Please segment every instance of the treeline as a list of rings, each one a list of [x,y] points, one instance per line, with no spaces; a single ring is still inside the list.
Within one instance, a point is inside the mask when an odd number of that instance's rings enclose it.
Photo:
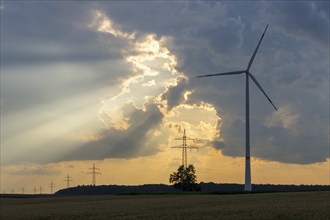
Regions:
[[[175,189],[171,186],[163,184],[146,184],[144,185],[133,186],[119,185],[99,185],[101,186],[85,185],[79,186],[60,190],[54,194],[69,195],[92,195],[121,194],[142,193],[171,193],[178,192],[180,191]]]
[[[252,188],[254,192],[274,192],[278,191],[280,192],[301,191],[313,191],[330,190],[330,186],[328,185],[284,185],[264,184],[252,184]],[[238,191],[236,192],[244,191],[244,185],[242,184],[220,184],[209,182],[211,183],[201,183],[202,191],[205,192],[213,192],[218,191],[233,192]]]
[[[172,185],[158,184],[146,184],[144,185],[131,186],[119,185],[103,185],[97,186],[89,185],[85,185],[59,190],[54,194],[63,195],[102,195],[111,194],[115,195],[122,194],[133,194],[156,193],[179,193],[181,190],[175,189]],[[313,191],[330,190],[330,185],[284,185],[262,184],[253,184],[252,186],[253,192],[279,192],[302,191]],[[201,192],[209,193],[213,192],[222,193],[239,193],[244,191],[244,184],[212,183],[206,183],[200,182]]]

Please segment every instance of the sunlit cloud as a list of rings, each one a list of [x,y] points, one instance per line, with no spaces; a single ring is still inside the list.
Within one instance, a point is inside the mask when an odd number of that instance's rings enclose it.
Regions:
[[[127,116],[124,116],[122,109],[121,109],[117,106],[115,106],[111,108],[104,108],[104,106],[103,106],[100,112],[99,118],[101,119],[106,129],[107,128],[114,128],[118,130],[125,130],[130,126],[129,119]]]
[[[118,26],[114,25],[112,21],[102,12],[97,10],[96,10],[92,12],[93,16],[93,20],[89,26],[89,27],[94,28],[101,32],[108,33],[116,37],[118,37],[126,39],[134,39],[135,37],[135,33],[126,33],[120,30]]]
[[[191,136],[203,135],[199,143],[200,146],[218,136],[220,132],[218,124],[219,119],[218,114],[212,104],[202,102],[199,104],[182,104],[188,101],[189,97],[194,92],[187,88],[189,78],[184,73],[177,71],[177,57],[170,50],[167,46],[172,37],[158,36],[154,34],[148,34],[139,39],[131,38],[126,38],[127,42],[133,47],[122,51],[122,53],[125,58],[126,62],[131,64],[131,74],[128,78],[123,78],[120,84],[121,92],[112,96],[107,99],[101,100],[103,105],[99,112],[99,116],[109,133],[113,129],[120,131],[129,131],[136,126],[137,121],[133,117],[136,111],[148,111],[146,105],[157,105],[159,113],[163,115],[164,119],[152,130],[147,130],[143,140],[150,140],[143,145],[147,146],[151,143],[164,151],[172,141],[174,136],[186,129]],[[115,29],[116,25],[112,25],[114,33],[124,33],[119,29]],[[103,19],[111,21],[103,14]],[[142,138],[140,137],[129,137],[132,138]],[[119,34],[115,37],[121,37]],[[108,132],[104,131],[103,135]],[[107,139],[107,135],[103,138]]]
[[[142,84],[143,87],[146,87],[155,86],[156,84],[155,80],[151,80],[147,82]]]
[[[130,104],[131,102],[136,109],[145,109],[145,102],[153,102],[162,104],[158,97],[166,90],[168,86],[176,84],[177,78],[184,75],[176,70],[176,58],[166,46],[167,42],[170,38],[164,37],[157,38],[154,34],[150,34],[139,40],[135,40],[135,38],[129,37],[125,39],[134,47],[131,49],[122,51],[124,57],[127,63],[132,63],[132,73],[130,77],[123,79],[120,86],[121,90],[119,94],[113,96],[106,100],[102,100],[103,106],[100,111],[100,117],[107,128],[114,128],[123,130],[129,128],[129,112],[133,112],[134,108],[124,113],[122,109]],[[111,29],[113,33],[122,33],[113,35],[117,37],[128,36],[128,35],[119,29],[116,29],[114,24]],[[102,15],[98,11],[97,16],[102,18],[108,24],[113,24],[109,18],[104,15]],[[104,31],[104,29],[97,28],[98,31]]]
[[[210,143],[213,139],[217,138],[220,134],[218,124],[220,119],[216,111],[213,106],[207,103],[203,103],[199,104],[193,104],[195,105],[183,104],[177,106],[170,111],[165,118],[165,122],[172,131],[172,136],[169,138],[172,138],[183,132],[183,129],[186,129],[189,137],[196,139],[196,144],[200,147],[212,147]],[[198,117],[195,116],[198,115]]]
[[[187,101],[189,96],[190,95],[191,95],[193,91],[186,91],[184,94],[184,100]]]

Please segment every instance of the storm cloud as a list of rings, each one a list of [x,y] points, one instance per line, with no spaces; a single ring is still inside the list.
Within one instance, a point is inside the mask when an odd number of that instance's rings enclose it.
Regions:
[[[235,157],[244,155],[245,127],[245,92],[243,75],[196,79],[197,75],[245,69],[266,24],[269,27],[252,66],[251,71],[280,110],[275,111],[252,81],[250,85],[251,117],[251,154],[260,159],[287,163],[306,164],[326,161],[329,155],[329,2],[321,1],[259,2],[255,1],[247,3],[214,1],[182,2],[102,2],[7,2],[1,10],[1,118],[5,118],[1,135],[3,154],[10,154],[7,163],[19,163],[14,151],[20,148],[17,141],[8,141],[31,128],[49,120],[76,115],[79,109],[87,109],[94,105],[88,114],[91,118],[68,132],[75,132],[93,127],[97,138],[82,143],[65,138],[52,142],[47,142],[47,146],[26,157],[27,161],[43,163],[76,160],[86,160],[112,158],[130,158],[153,155],[160,151],[159,145],[150,139],[151,135],[163,122],[165,114],[161,109],[166,101],[168,111],[183,103],[193,105],[197,103],[210,103],[221,118],[217,126],[218,138],[207,142],[209,146],[221,151],[225,155]],[[102,123],[99,119],[100,101],[113,98],[109,105],[123,116],[116,119],[125,123],[120,127],[101,127]],[[100,31],[92,25],[96,11],[107,17],[123,36],[135,36],[131,39]],[[175,57],[176,64],[170,67],[170,71],[177,83],[160,84],[166,66],[144,75],[140,73],[147,68],[153,70],[159,60]],[[147,59],[160,46],[154,44],[146,51],[134,49],[137,44],[142,45],[146,36],[152,36],[150,42],[160,42],[163,38],[168,51],[156,61]],[[59,145],[67,153],[43,157],[51,148],[54,153]],[[140,54],[145,66],[136,66],[137,58],[130,63],[129,58]],[[122,97],[121,103],[114,98],[122,94],[130,94]],[[140,91],[139,82],[150,90]],[[133,95],[141,95],[138,105]],[[184,97],[185,91],[190,91],[189,100]],[[129,80],[131,87],[125,87],[124,80]],[[157,96],[150,93],[157,90]],[[183,78],[175,78],[181,74]]]

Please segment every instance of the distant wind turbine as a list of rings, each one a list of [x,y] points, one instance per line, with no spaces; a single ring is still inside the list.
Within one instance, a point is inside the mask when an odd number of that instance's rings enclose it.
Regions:
[[[232,75],[245,73],[246,75],[246,155],[245,160],[246,158],[245,171],[245,183],[244,190],[246,191],[250,191],[252,190],[251,183],[251,179],[250,158],[250,133],[249,112],[249,76],[252,80],[266,97],[271,104],[275,109],[277,112],[277,109],[266,93],[260,85],[254,76],[250,73],[250,68],[258,50],[262,40],[268,27],[268,25],[267,25],[251,58],[249,62],[246,70],[235,71],[231,72],[213,74],[196,76],[199,78],[204,77],[218,76],[225,75]]]

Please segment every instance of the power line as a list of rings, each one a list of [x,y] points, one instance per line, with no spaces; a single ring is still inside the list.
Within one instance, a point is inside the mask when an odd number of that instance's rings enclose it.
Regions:
[[[51,188],[51,194],[53,194],[53,188],[56,187],[53,182],[51,182],[49,187]]]
[[[190,138],[186,136],[185,128],[184,130],[183,137],[179,138],[175,138],[175,140],[181,140],[183,141],[182,145],[171,147],[172,148],[181,148],[182,150],[182,164],[184,167],[185,169],[187,166],[187,149],[197,149],[198,152],[198,147],[194,146],[187,145],[187,140],[195,141],[195,139]]]
[[[71,175],[70,177],[68,173],[66,177],[65,178],[64,176],[65,180],[63,180],[67,182],[67,188],[71,187],[70,186],[70,182],[72,182],[73,181]]]
[[[99,175],[103,174],[101,173],[96,170],[100,170],[100,169],[95,167],[95,163],[93,163],[93,167],[88,169],[93,171],[88,173],[88,174],[92,174],[92,185],[94,185],[95,187],[96,183],[96,175],[97,175],[101,174]]]

